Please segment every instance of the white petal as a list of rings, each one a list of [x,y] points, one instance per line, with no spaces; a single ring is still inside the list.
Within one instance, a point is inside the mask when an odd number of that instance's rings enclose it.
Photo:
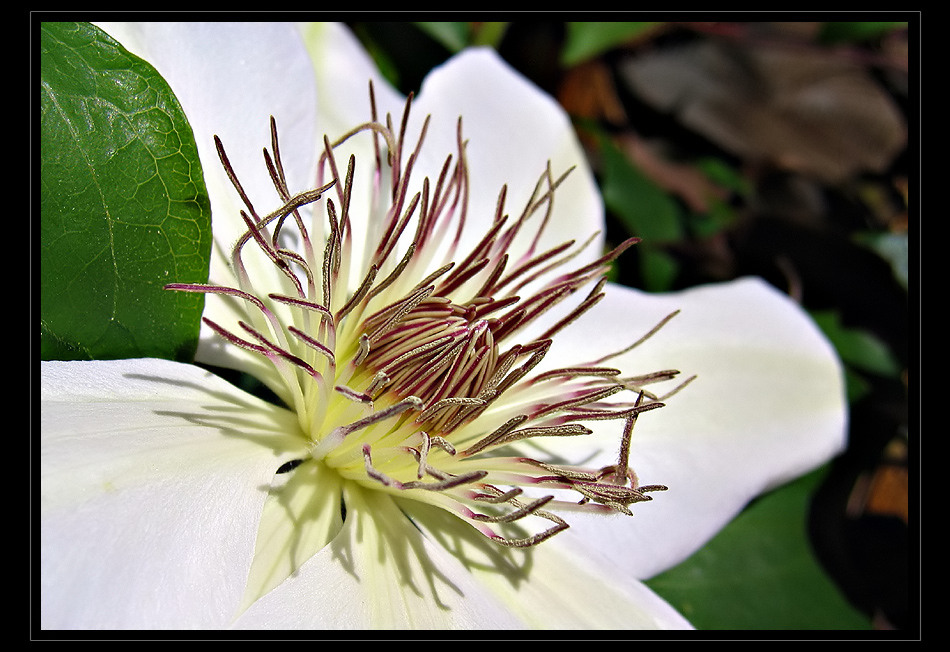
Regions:
[[[575,167],[556,193],[553,213],[539,245],[539,252],[573,238],[581,242],[603,228],[603,206],[596,184],[568,117],[556,101],[504,62],[496,52],[485,47],[465,50],[428,74],[413,107],[417,119],[432,115],[426,144],[438,157],[421,163],[437,171],[446,152],[454,152],[457,120],[461,115],[470,177],[469,237],[475,242],[482,236],[494,216],[499,190],[507,183],[506,212],[514,219],[520,214],[549,162],[554,178]],[[601,235],[578,260],[581,264],[600,255],[603,239]],[[543,216],[539,211],[530,222],[523,243],[532,240]]]
[[[623,564],[595,566],[586,557],[557,540],[560,534],[528,551],[528,574],[524,581],[513,585],[510,579],[494,571],[475,566],[474,571],[481,581],[492,588],[500,601],[519,619],[523,626],[538,629],[596,629],[619,630],[692,629],[690,623],[672,607],[645,585]]]
[[[841,365],[834,350],[811,320],[796,304],[760,279],[747,278],[725,284],[706,286],[664,295],[652,295],[612,285],[608,297],[559,340],[548,364],[564,364],[566,358],[592,359],[605,350],[620,349],[636,340],[667,313],[680,308],[682,312],[642,346],[610,363],[630,374],[673,368],[698,377],[660,409],[640,416],[634,431],[630,462],[643,484],[666,484],[670,491],[652,494],[654,501],[633,506],[634,516],[601,518],[570,515],[571,529],[561,535],[579,550],[590,550],[607,567],[621,562],[644,580],[676,564],[699,548],[738,513],[749,500],[768,489],[817,467],[843,450],[846,442],[846,406]],[[596,428],[607,455],[597,463],[611,463],[616,446],[606,443],[619,434],[620,424],[600,423]]]
[[[225,625],[234,614],[244,588],[267,486],[281,463],[304,448],[303,440],[295,435],[296,421],[292,414],[243,393],[197,367],[156,360],[42,363],[41,500],[41,623],[44,628],[114,628],[213,627]]]
[[[507,65],[493,50],[480,48],[465,50],[428,74],[413,101],[407,129],[405,159],[417,142],[425,118],[430,118],[421,155],[414,168],[411,195],[421,189],[424,176],[435,182],[447,156],[458,159],[457,122],[462,118],[470,185],[467,224],[458,259],[481,238],[494,217],[499,191],[507,184],[506,212],[512,222],[520,215],[549,161],[555,178],[575,167],[557,192],[552,215],[537,248],[539,252],[573,238],[582,243],[603,229],[603,204],[596,185],[566,112],[549,96]],[[319,82],[321,130],[337,129],[332,138],[368,118],[367,83],[372,77],[380,122],[390,112],[398,130],[405,99],[383,80],[358,42],[343,26],[318,24],[305,28]],[[544,216],[541,210],[531,219],[512,252],[513,260],[528,247]],[[370,172],[369,138],[363,138],[362,145],[340,150],[357,154],[357,184],[360,170]],[[369,179],[365,176],[353,204],[353,219],[364,218]],[[579,265],[600,255],[604,239],[601,233],[577,259]],[[429,272],[445,262],[437,255]]]
[[[487,629],[498,630],[532,628],[689,628],[689,624],[673,609],[635,579],[621,575],[599,575],[580,560],[566,556],[553,541],[529,551],[507,549],[481,537],[474,530],[441,510],[407,502],[399,503],[413,519],[412,523],[385,493],[350,487],[347,493],[347,520],[339,537],[304,565],[300,572],[251,606],[235,623],[237,628],[352,629]]]
[[[386,113],[391,112],[397,120],[401,113],[405,98],[382,77],[372,59],[349,29],[340,23],[307,23],[299,27],[313,64],[318,92],[317,118],[318,138],[317,146],[322,148],[322,138],[325,133],[332,141],[359,124],[370,120],[369,84],[372,80],[380,120],[384,120]]]

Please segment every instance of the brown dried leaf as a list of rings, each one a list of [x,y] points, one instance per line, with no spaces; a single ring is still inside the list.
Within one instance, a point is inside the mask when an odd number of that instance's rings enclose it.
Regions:
[[[573,116],[606,121],[616,125],[626,124],[626,116],[622,105],[616,94],[610,72],[604,63],[597,58],[573,67],[567,71],[558,90],[558,100],[568,113]]]
[[[675,113],[683,123],[734,153],[756,162],[769,162],[788,170],[814,175],[828,182],[840,181],[862,171],[883,172],[904,145],[907,136],[903,116],[890,97],[860,65],[831,56],[826,52],[765,45],[743,49],[715,41],[704,41],[652,52],[628,60],[621,68],[621,75],[634,91],[657,108]]]

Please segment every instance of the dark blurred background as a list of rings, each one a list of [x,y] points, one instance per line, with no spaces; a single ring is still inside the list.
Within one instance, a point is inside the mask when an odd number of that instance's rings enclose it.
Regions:
[[[917,113],[916,26],[913,20],[879,22],[676,22],[349,23],[390,80],[403,92],[417,91],[427,72],[465,46],[487,45],[560,102],[574,121],[603,192],[608,211],[608,239],[618,242],[632,233],[645,239],[616,265],[614,281],[655,292],[750,275],[760,275],[801,303],[826,332],[846,364],[851,415],[849,449],[833,462],[812,496],[806,522],[813,555],[849,602],[874,629],[915,630],[910,567],[915,559],[917,524],[909,505],[909,467],[916,468],[916,427],[909,426],[910,300],[917,281],[909,278],[912,224],[918,165],[914,126]]]

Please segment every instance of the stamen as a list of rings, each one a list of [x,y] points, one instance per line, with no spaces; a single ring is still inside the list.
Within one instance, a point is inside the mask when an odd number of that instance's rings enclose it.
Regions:
[[[627,505],[634,503],[648,501],[652,499],[633,489],[616,485],[579,482],[573,482],[571,488],[580,493],[586,498],[607,506],[628,516],[632,516],[632,512]]]
[[[374,377],[370,384],[364,392],[375,400],[377,393],[390,383],[391,379],[383,372],[378,372]]]
[[[455,339],[450,335],[433,340],[408,351],[390,362],[386,363],[382,370],[388,373],[393,373],[405,362],[413,359],[422,360],[425,353],[432,351],[439,351]]]
[[[547,415],[560,410],[564,410],[572,407],[584,405],[595,402],[615,394],[623,390],[622,386],[614,385],[582,394],[575,398],[569,399],[551,404],[539,410],[531,415],[535,418]]]
[[[462,453],[463,457],[473,455],[483,450],[497,441],[506,435],[528,419],[527,415],[519,415],[510,419],[504,424],[469,448]]]
[[[396,128],[391,114],[378,121],[373,83],[369,86],[371,119],[334,140],[324,136],[315,189],[291,195],[282,161],[275,119],[270,120],[270,149],[263,149],[264,165],[283,205],[262,217],[255,211],[217,136],[214,143],[228,178],[243,203],[244,230],[230,253],[238,289],[208,284],[169,284],[166,289],[231,296],[254,305],[237,324],[249,337],[242,337],[206,318],[204,323],[229,343],[264,357],[286,384],[280,396],[297,411],[300,425],[311,441],[310,457],[283,462],[276,473],[285,474],[312,458],[351,481],[419,499],[418,490],[442,493],[422,498],[451,512],[500,545],[517,548],[537,545],[569,526],[549,509],[631,514],[630,505],[650,499],[648,492],[665,490],[665,485],[641,486],[629,460],[634,425],[640,413],[662,407],[660,399],[643,386],[674,379],[675,369],[630,377],[602,362],[629,352],[660,329],[675,312],[630,346],[593,362],[531,374],[550,350],[553,338],[603,300],[608,268],[636,237],[572,271],[567,265],[593,244],[598,234],[540,249],[554,210],[555,195],[572,170],[556,176],[549,161],[516,220],[506,214],[507,185],[500,188],[493,213],[476,216],[486,225],[473,247],[460,251],[470,191],[466,144],[459,118],[453,152],[446,156],[435,182],[413,178],[431,120],[426,115],[414,145],[407,140],[412,94],[407,99]],[[617,463],[594,470],[505,455],[497,449],[542,437],[589,436],[593,432],[583,421],[624,420]],[[373,140],[376,165],[369,214],[350,221],[356,161],[350,154],[342,176],[337,147],[360,134]],[[248,247],[283,273],[269,295],[256,292],[243,260]],[[336,184],[336,193],[325,201],[325,216],[315,216],[309,229],[326,233],[320,260],[299,211]],[[520,343],[513,337],[564,301],[570,307],[538,329],[543,335]],[[511,537],[511,525],[531,516],[551,521],[545,531]],[[577,493],[578,502],[546,496],[526,498],[523,486]],[[303,249],[292,250],[284,226],[288,217],[294,218]],[[386,180],[380,145],[386,146],[390,178]],[[690,378],[662,397],[667,398],[689,384]]]
[[[572,166],[565,171],[557,180],[552,180],[552,174],[550,161],[548,161],[542,178],[548,181],[548,190],[543,197],[540,198],[536,204],[531,210],[532,213],[536,211],[542,203],[547,202],[547,209],[544,218],[539,226],[530,250],[532,251],[536,248],[541,237],[548,223],[553,210],[553,201],[555,194],[554,192],[575,168],[577,166]]]
[[[601,420],[624,419],[632,415],[664,407],[665,403],[655,401],[647,392],[642,393],[653,401],[653,402],[629,408],[615,409],[572,408],[569,415],[565,417],[568,420]]]
[[[270,116],[271,145],[273,152],[273,160],[265,148],[263,152],[266,166],[274,186],[282,200],[288,201],[291,196],[287,183],[280,155],[277,127],[275,118]],[[312,250],[307,230],[297,210],[293,210],[294,219],[302,238],[307,254],[307,260],[312,260]],[[273,232],[272,243],[275,249],[277,248],[278,237],[284,221],[287,215],[283,215],[278,220]],[[305,264],[305,269],[309,269],[309,264]]]
[[[392,305],[387,309],[390,313],[387,319],[368,335],[371,342],[376,340],[387,332],[414,308],[431,295],[435,288],[430,286],[425,288],[420,288],[401,301]]]
[[[418,457],[418,467],[417,476],[420,480],[427,471],[431,473],[435,470],[428,466],[427,461],[428,455],[432,445],[436,445],[450,455],[456,455],[456,450],[448,441],[441,437],[430,437],[425,431],[420,431],[424,442],[419,450],[412,448],[407,449],[412,453]]]
[[[541,336],[545,339],[553,339],[553,336],[575,321],[582,315],[604,298],[605,294],[599,291],[607,279],[603,279],[582,303],[575,308],[565,317],[560,320],[551,328]]]
[[[335,392],[336,391],[350,400],[366,404],[372,404],[372,398],[367,394],[362,392],[358,392],[348,387],[339,385],[334,387]]]
[[[588,435],[592,433],[591,430],[578,424],[557,425],[559,426],[536,427],[528,428],[511,432],[504,436],[500,437],[491,443],[492,446],[500,446],[519,440],[541,436],[565,436]]]
[[[252,216],[258,219],[252,204],[239,181],[227,156],[221,139],[215,134],[213,138],[218,155],[226,174],[246,207]]]
[[[380,240],[374,258],[374,264],[381,267],[395,247],[399,237],[400,237],[419,203],[421,197],[421,193],[416,193],[405,211],[402,218],[397,223],[391,223],[389,229]],[[393,210],[398,210],[395,206]]]
[[[356,357],[353,363],[355,367],[361,365],[369,354],[371,349],[370,338],[365,334],[361,334],[358,341],[358,345],[359,349]]]
[[[692,375],[672,390],[658,399],[664,401],[668,399],[679,392],[697,378],[697,375]]]
[[[479,259],[486,258],[498,232],[504,224],[505,220],[503,219],[495,222],[481,240],[470,252],[467,257],[458,264],[457,270],[466,270],[470,268],[472,264]],[[445,294],[450,283],[456,285],[454,277],[449,277],[446,281],[446,286],[440,286],[439,291],[440,294]],[[477,297],[491,292],[491,289],[486,291],[477,293]],[[502,259],[507,261],[507,256],[503,256]]]
[[[637,419],[638,413],[634,414],[626,418],[623,434],[621,441],[615,479],[617,481],[625,482],[627,478],[629,459],[630,445],[632,437],[633,429]],[[641,391],[634,407],[640,407],[643,398],[643,394]]]
[[[367,295],[367,300],[372,298],[380,293],[392,284],[402,273],[408,265],[416,249],[416,243],[411,243],[406,253],[398,265],[388,277],[376,285]]]
[[[171,283],[165,285],[163,289],[191,292],[217,294],[236,296],[249,302],[259,309],[275,328],[279,327],[279,323],[277,319],[258,297],[238,289],[214,285],[192,284]]]
[[[316,459],[324,458],[331,450],[337,446],[350,434],[400,414],[410,409],[420,410],[423,402],[418,397],[410,396],[387,408],[376,412],[368,416],[353,422],[336,428],[318,442],[310,454]]]
[[[629,352],[646,341],[655,334],[667,323],[681,311],[676,310],[666,316],[643,336],[627,347],[619,351],[614,352],[596,360],[591,364],[601,364],[608,360],[625,354]]]
[[[606,377],[618,376],[622,371],[616,368],[600,367],[578,367],[576,368],[563,368],[551,370],[538,375],[534,378],[533,382],[538,382],[553,379],[560,377],[581,377],[585,376]]]
[[[528,537],[517,539],[506,538],[499,535],[486,535],[495,542],[508,547],[522,548],[531,547],[539,544],[560,532],[570,527],[563,519],[551,513],[540,511],[538,511],[534,514],[552,521],[557,525],[549,529]]]
[[[507,502],[524,492],[520,487],[515,487],[508,491],[503,493],[496,488],[490,485],[485,485],[484,489],[491,493],[485,494],[474,494],[473,499],[477,501],[497,504]]]
[[[538,499],[526,505],[522,505],[515,511],[496,516],[491,516],[477,513],[469,517],[480,522],[503,523],[508,523],[525,517],[532,514],[542,507],[550,502],[554,497],[552,494]],[[517,501],[511,500],[510,502],[517,504]]]
[[[309,336],[293,326],[288,326],[288,331],[309,346],[327,358],[331,364],[335,364],[335,357],[332,351],[324,345]]]
[[[333,315],[327,307],[317,303],[301,299],[272,293],[267,296],[278,302],[302,308],[316,312],[320,314],[322,318],[329,320],[333,320]]]
[[[575,240],[570,240],[556,246],[537,256],[527,261],[515,269],[506,276],[492,289],[497,292],[533,268],[565,251],[574,245]],[[516,292],[518,288],[514,288],[511,292]]]
[[[535,466],[554,474],[560,479],[565,480],[593,481],[597,480],[597,476],[590,472],[562,466],[553,465],[529,458],[519,458],[519,461]]]
[[[608,265],[618,258],[627,249],[640,242],[640,238],[633,237],[626,240],[609,252],[598,259],[572,272],[568,277],[575,280],[589,277],[590,272],[596,275],[602,273]]]
[[[244,211],[240,211],[240,214],[248,228],[248,232],[257,243],[259,247],[271,260],[294,284],[299,294],[303,296],[303,291],[298,279],[292,272],[287,264],[277,253],[266,240],[258,227]]]
[[[335,318],[338,321],[342,320],[363,298],[368,293],[378,271],[376,264],[371,266],[359,288],[345,305],[336,313]]]
[[[267,348],[254,344],[236,336],[208,318],[202,316],[202,321],[206,324],[220,336],[227,340],[230,343],[244,349],[266,355],[269,353]]]
[[[456,263],[449,263],[444,265],[434,272],[425,278],[413,288],[414,292],[424,287],[430,286],[435,280],[453,268]]]
[[[419,489],[434,491],[442,491],[479,480],[485,477],[489,472],[480,470],[449,477],[438,482],[428,483],[417,481],[412,481],[404,483],[398,481],[375,469],[372,464],[370,444],[363,444],[362,449],[365,467],[367,475],[385,486],[402,490]]]
[[[281,265],[289,271],[288,261],[296,264],[304,273],[307,279],[308,290],[312,295],[314,288],[314,282],[313,273],[309,264],[304,258],[295,252],[282,248],[276,249],[276,253],[281,259]],[[298,288],[298,292],[303,296],[299,283],[294,282],[294,285]],[[277,234],[276,229],[274,237],[276,240]]]
[[[440,400],[435,403],[424,410],[416,420],[421,423],[428,420],[436,413],[446,408],[461,405],[483,405],[484,401],[477,398],[453,397]]]
[[[290,362],[291,362],[304,370],[313,377],[318,377],[319,375],[314,368],[305,361],[269,340],[266,336],[244,322],[239,320],[238,325],[249,333],[268,348]]]

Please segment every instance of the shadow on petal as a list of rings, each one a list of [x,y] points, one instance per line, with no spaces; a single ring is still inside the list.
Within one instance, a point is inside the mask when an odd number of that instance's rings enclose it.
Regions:
[[[300,452],[306,449],[306,440],[301,433],[296,417],[292,412],[236,390],[231,392],[217,391],[201,383],[149,374],[135,374],[129,373],[122,376],[127,379],[174,386],[181,389],[206,395],[211,402],[199,405],[200,409],[193,412],[155,410],[156,414],[180,418],[195,425],[218,429],[223,436],[241,438],[272,450],[277,456]]]

